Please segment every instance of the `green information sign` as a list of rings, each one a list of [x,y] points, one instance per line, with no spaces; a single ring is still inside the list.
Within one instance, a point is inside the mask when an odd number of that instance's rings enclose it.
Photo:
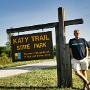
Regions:
[[[13,62],[22,61],[32,60],[45,59],[50,59],[54,57],[53,52],[52,36],[52,32],[50,31],[47,32],[37,33],[24,35],[14,36],[11,37],[11,41],[12,53],[12,60]]]

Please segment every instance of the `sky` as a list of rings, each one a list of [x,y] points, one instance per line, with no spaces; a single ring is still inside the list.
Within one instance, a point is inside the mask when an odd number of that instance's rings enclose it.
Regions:
[[[73,32],[75,29],[79,29],[81,33],[80,37],[84,38],[88,41],[90,41],[90,9],[90,0],[0,0],[0,46],[5,46],[5,45],[7,41],[7,35],[6,30],[12,28],[17,28],[27,26],[31,26],[41,24],[51,23],[54,22],[58,22],[58,8],[61,7],[65,9],[65,14],[66,20],[71,20],[78,19],[82,18],[84,21],[84,23],[82,24],[66,26],[66,43],[70,42],[69,41],[69,39],[74,38]],[[49,29],[44,29],[44,31],[40,30],[28,31],[24,32],[20,32],[19,35],[24,34],[29,34],[41,32],[52,31],[53,45],[56,45],[55,28],[47,28]],[[14,33],[14,35],[18,35],[18,33]]]

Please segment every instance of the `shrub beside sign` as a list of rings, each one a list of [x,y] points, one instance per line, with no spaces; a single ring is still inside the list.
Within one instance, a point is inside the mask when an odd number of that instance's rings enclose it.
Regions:
[[[24,35],[14,36],[11,37],[11,41],[12,53],[12,58],[13,62],[22,61],[32,60],[43,59],[50,59],[54,57],[53,52],[52,36],[52,32],[51,31],[47,31],[49,32],[37,33]]]

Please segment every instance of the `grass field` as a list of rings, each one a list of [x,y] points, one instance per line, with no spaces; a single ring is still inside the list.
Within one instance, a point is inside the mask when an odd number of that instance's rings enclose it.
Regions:
[[[0,80],[0,90],[82,90],[83,86],[83,84],[82,80],[75,75],[73,71],[72,72],[72,88],[58,88],[57,85],[57,67],[51,67],[49,68],[37,70],[35,70],[31,72],[26,73],[13,76],[2,78]],[[22,62],[18,62],[7,64],[4,65],[0,64],[0,68],[10,67],[23,65],[32,63],[36,63],[40,62],[39,63],[41,62],[52,61],[56,59],[55,57],[54,59],[44,60],[37,60]],[[87,72],[89,81],[90,79],[90,66],[88,71]]]
[[[7,77],[0,79],[0,90],[82,90],[83,86],[83,84],[82,80],[75,75],[73,71],[72,72],[72,81],[73,87],[71,88],[58,88],[57,85],[57,71],[56,67],[51,67],[49,68],[37,70],[30,72],[22,74],[9,77]],[[88,74],[88,78],[90,81],[90,66],[89,69],[87,73]]]

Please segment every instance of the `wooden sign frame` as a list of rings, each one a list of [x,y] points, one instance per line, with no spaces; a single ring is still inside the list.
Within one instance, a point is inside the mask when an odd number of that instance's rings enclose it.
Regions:
[[[52,37],[52,32],[50,31],[47,32],[37,33],[24,35],[12,36],[11,39],[12,55],[12,58],[13,62],[24,61],[32,60],[45,59],[50,59],[54,58],[53,48]]]

